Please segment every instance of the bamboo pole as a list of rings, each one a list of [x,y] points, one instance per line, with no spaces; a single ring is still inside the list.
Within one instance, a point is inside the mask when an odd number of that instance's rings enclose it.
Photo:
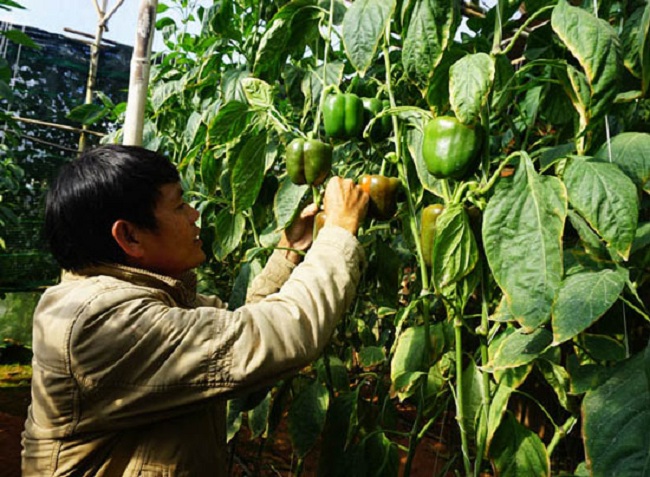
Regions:
[[[155,24],[157,5],[157,0],[141,0],[138,18],[136,37],[131,64],[130,78],[125,121],[123,129],[123,145],[142,145],[143,138],[144,116],[146,105],[150,67],[150,60]]]
[[[85,101],[84,104],[91,104],[98,71],[100,46],[105,28],[104,15],[106,8],[107,0],[103,0],[103,5],[101,9],[96,1],[95,2],[99,19],[95,36],[90,49],[90,63],[86,87]],[[79,140],[78,148],[79,152],[83,152],[86,146],[86,136],[85,132],[87,126],[83,125]]]
[[[26,123],[44,126],[60,129],[76,133],[83,133],[93,135],[99,137],[103,137],[107,134],[99,132],[90,130],[85,130],[71,126],[48,122],[34,119],[17,116],[13,116],[12,119],[16,121]]]
[[[108,30],[107,23],[110,18],[122,4],[124,0],[119,0],[110,11],[106,14],[107,4],[107,0],[102,0],[102,5],[100,6],[97,0],[93,0],[98,16],[98,21],[97,28],[93,43],[91,45],[89,70],[86,87],[85,104],[91,104],[93,97],[99,64],[99,55],[104,32]],[[81,152],[85,149],[86,143],[86,134],[87,126],[83,125],[79,140],[78,150]]]

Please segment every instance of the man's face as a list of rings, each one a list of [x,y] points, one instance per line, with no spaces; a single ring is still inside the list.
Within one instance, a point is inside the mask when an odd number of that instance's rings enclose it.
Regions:
[[[158,228],[154,231],[140,230],[138,235],[144,254],[138,264],[143,268],[172,277],[177,277],[201,264],[206,257],[202,249],[202,243],[199,237],[200,228],[195,224],[200,215],[198,211],[190,206],[184,201],[182,188],[179,183],[164,184],[159,188],[160,194],[154,213]]]

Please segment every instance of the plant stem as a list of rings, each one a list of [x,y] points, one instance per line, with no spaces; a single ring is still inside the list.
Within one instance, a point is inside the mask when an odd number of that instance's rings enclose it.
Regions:
[[[409,435],[409,445],[404,470],[404,475],[408,477],[411,473],[411,469],[413,458],[414,458],[417,446],[420,440],[418,431],[423,412],[425,405],[426,375],[422,379],[423,383],[419,386],[420,396],[416,413],[416,417]]]
[[[472,476],[471,464],[469,457],[469,447],[467,431],[465,423],[464,407],[463,403],[464,397],[464,389],[463,368],[462,363],[463,359],[462,340],[462,318],[452,305],[448,305],[448,310],[453,314],[453,320],[455,336],[456,358],[456,406],[457,414],[456,418],[459,426],[461,439],[462,454],[465,473],[467,477]]]
[[[481,363],[484,366],[489,362],[488,345],[489,319],[488,308],[488,303],[485,271],[481,270],[481,303],[482,307],[481,312],[481,323],[477,332],[480,342]],[[488,414],[491,403],[490,376],[487,372],[481,370],[482,384],[482,417],[487,427],[488,421]],[[478,439],[479,445],[477,451],[476,458],[478,465],[475,466],[475,474],[479,471],[481,462],[485,449],[485,440],[486,436],[482,436]]]
[[[553,9],[555,5],[549,5],[539,9],[530,16],[521,26],[515,33],[511,39],[507,47],[503,49],[500,53],[506,55],[511,51],[520,35],[524,32],[533,21],[543,13],[544,13],[548,10]]]
[[[552,439],[547,448],[548,455],[551,456],[554,450],[561,439],[565,437],[571,430],[577,421],[577,417],[573,415],[567,419],[563,425],[556,429]]]
[[[312,137],[317,137],[320,126],[322,108],[326,94],[327,69],[327,61],[329,52],[332,33],[332,29],[334,6],[334,0],[330,0],[329,16],[328,21],[328,32],[325,41],[325,46],[323,55],[322,76],[322,88],[312,131]]]

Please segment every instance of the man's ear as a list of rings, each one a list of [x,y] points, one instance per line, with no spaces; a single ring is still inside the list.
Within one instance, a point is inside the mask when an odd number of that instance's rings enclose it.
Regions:
[[[144,252],[142,245],[138,239],[138,229],[130,222],[122,219],[118,219],[113,224],[111,232],[116,242],[128,257],[137,258],[141,258]]]

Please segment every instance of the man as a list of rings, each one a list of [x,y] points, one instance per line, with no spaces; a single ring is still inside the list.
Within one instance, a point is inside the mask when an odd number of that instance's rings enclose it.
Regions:
[[[350,181],[333,176],[326,189],[324,201],[327,222],[304,259],[297,251],[309,249],[315,207],[307,208],[282,238],[263,271],[252,283],[246,306],[228,312],[218,298],[195,294],[192,269],[205,260],[196,222],[200,214],[184,202],[176,168],[164,157],[139,147],[100,146],[63,167],[47,196],[45,229],[53,254],[65,271],[60,283],[44,292],[34,315],[32,401],[23,436],[23,476],[93,475],[217,476],[226,474],[225,402],[237,392],[247,392],[300,369],[318,356],[354,296],[364,256],[355,234],[367,208],[368,196]]]

